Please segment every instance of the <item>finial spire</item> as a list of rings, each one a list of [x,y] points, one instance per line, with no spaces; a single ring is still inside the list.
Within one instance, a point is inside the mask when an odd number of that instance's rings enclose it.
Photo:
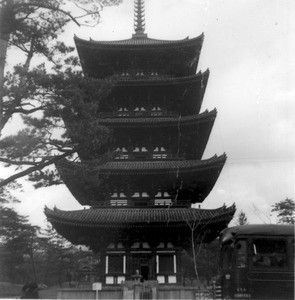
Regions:
[[[134,28],[137,36],[138,35],[144,35],[145,27],[144,8],[144,0],[134,0]]]

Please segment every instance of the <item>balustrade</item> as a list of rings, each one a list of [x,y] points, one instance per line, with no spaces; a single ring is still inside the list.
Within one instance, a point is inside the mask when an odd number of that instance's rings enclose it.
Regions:
[[[179,115],[175,111],[159,110],[145,109],[147,110],[137,110],[139,111],[131,110],[123,110],[119,111],[107,112],[100,113],[98,117],[102,119],[104,118],[108,118],[127,117],[153,117],[157,116],[168,117],[179,117]]]
[[[175,77],[175,75],[169,74],[168,75],[167,70],[163,69],[158,70],[138,69],[136,69],[131,70],[125,71],[127,70],[120,71],[122,70],[117,70],[115,74],[114,75],[120,79],[118,80],[131,79],[144,79],[146,80],[160,77],[163,78],[168,78]]]

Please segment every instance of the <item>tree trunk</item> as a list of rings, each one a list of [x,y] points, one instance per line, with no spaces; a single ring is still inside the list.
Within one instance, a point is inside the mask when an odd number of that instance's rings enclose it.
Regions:
[[[7,34],[0,39],[0,135],[1,137],[1,132],[4,126],[3,120],[4,108],[3,96],[4,76],[5,64],[6,60],[6,56],[7,52],[9,35]]]
[[[199,277],[197,267],[196,252],[194,240],[194,230],[195,229],[191,228],[191,239],[192,251],[193,255],[194,267],[197,283],[199,286],[200,280],[199,282]]]
[[[34,278],[34,280],[37,284],[38,281],[36,269],[34,257],[33,250],[32,251],[30,254],[30,255],[32,266]]]
[[[0,4],[0,137],[3,128],[6,122],[3,122],[4,108],[3,94],[4,78],[5,65],[8,45],[11,33],[15,30],[16,26],[15,14],[14,9],[14,0],[4,1]]]

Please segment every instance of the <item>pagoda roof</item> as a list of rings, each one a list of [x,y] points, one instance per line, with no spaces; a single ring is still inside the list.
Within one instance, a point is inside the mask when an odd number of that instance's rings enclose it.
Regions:
[[[109,96],[102,101],[101,106],[101,112],[106,112],[110,113],[117,109],[115,107],[132,107],[134,108],[148,105],[155,106],[159,106],[172,112],[177,112],[178,114],[187,115],[198,114],[200,110],[203,101],[203,97],[205,93],[210,73],[209,68],[205,71],[189,76],[174,77],[172,76],[139,76],[135,77],[131,76],[121,77],[117,77],[114,81],[113,88]],[[146,100],[148,96],[150,100]]]
[[[167,160],[129,161],[112,161],[101,164],[95,162],[94,160],[92,161],[82,163],[65,161],[65,160],[58,162],[57,165],[62,168],[71,169],[83,169],[83,167],[90,168],[92,172],[97,170],[101,174],[105,173],[109,174],[111,172],[112,175],[118,175],[120,174],[125,175],[152,174],[159,174],[163,173],[168,174],[170,173],[175,174],[176,171],[181,172],[188,173],[205,168],[215,167],[224,164],[226,160],[226,155],[224,154],[220,156],[214,156],[208,159],[202,160]]]
[[[199,71],[198,73],[193,75],[176,77],[174,76],[120,76],[116,77],[116,81],[114,81],[114,85],[117,86],[124,85],[122,86],[131,85],[162,85],[164,84],[169,85],[173,85],[191,83],[197,82],[201,80],[203,80],[204,77],[208,78],[210,73],[209,69],[208,69],[203,72]]]
[[[117,126],[121,128],[126,127],[132,127],[136,126],[145,127],[171,126],[186,126],[193,125],[197,123],[206,122],[216,119],[217,110],[215,109],[209,112],[207,111],[197,115],[185,116],[165,116],[153,117],[155,116],[145,117],[140,116],[138,117],[123,117],[105,118],[101,118],[100,124],[106,126],[117,127]]]
[[[147,35],[140,37],[136,35],[133,35],[132,38],[120,40],[110,41],[97,41],[90,38],[89,40],[81,39],[75,35],[74,38],[76,45],[81,45],[93,48],[100,48],[111,47],[114,49],[118,49],[118,47],[123,48],[138,47],[145,46],[143,47],[150,46],[154,47],[169,46],[167,47],[174,46],[178,47],[181,46],[188,46],[194,44],[198,45],[203,43],[204,35],[203,33],[197,37],[191,38],[187,37],[183,39],[177,40],[165,40],[149,38],[148,39]]]
[[[181,226],[187,226],[187,222],[193,222],[199,220],[200,224],[217,223],[226,220],[230,221],[235,211],[235,205],[228,207],[224,206],[216,209],[205,209],[168,207],[164,208],[95,208],[72,211],[65,211],[55,208],[52,210],[46,207],[45,208],[45,213],[50,222],[54,224],[55,223],[66,224],[72,226],[77,226],[99,228],[121,227],[138,225],[151,227],[159,225],[174,226],[177,224]]]
[[[191,249],[191,244],[190,240],[192,232],[191,226],[193,226],[193,232],[195,239],[201,242],[209,242],[216,238],[232,219],[236,209],[234,205],[227,207],[224,206],[214,210],[189,208],[119,208],[96,208],[74,211],[64,211],[54,208],[53,210],[45,207],[45,214],[48,220],[56,230],[74,244],[83,244],[89,246],[92,250],[97,251],[104,249],[112,242],[125,241],[131,243],[144,238],[148,243],[156,245],[161,241],[167,240],[186,249]]]
[[[203,43],[203,34],[197,37],[191,39],[187,38],[180,40],[163,40],[151,39],[144,35],[140,36],[135,34],[129,39],[118,41],[102,41],[86,40],[74,37],[83,70],[89,76],[97,78],[104,78],[116,75],[120,76],[127,73],[135,75],[139,72],[145,72],[151,74],[156,73],[162,76],[169,75],[180,76],[196,74],[201,48]]]
[[[177,115],[171,116],[150,116],[151,111],[147,112],[144,116],[136,115],[134,117],[130,111],[131,116],[119,116],[115,114],[111,117],[104,117],[103,113],[99,119],[99,124],[105,126],[111,130],[111,135],[107,143],[104,148],[100,148],[95,151],[89,151],[87,147],[87,139],[84,139],[85,147],[79,147],[78,154],[81,160],[90,160],[100,156],[105,151],[111,152],[117,149],[126,149],[125,153],[120,153],[117,157],[124,154],[125,159],[134,160],[139,154],[142,159],[151,159],[157,155],[154,150],[163,147],[167,155],[165,159],[172,159],[179,158],[192,160],[193,159],[201,160],[212,129],[214,124],[217,113],[216,108],[210,112],[206,111],[198,115],[186,116],[181,116]],[[137,153],[133,152],[137,146],[140,149],[149,149],[144,153]]]
[[[219,156],[215,156],[209,159],[203,160],[147,160],[135,161],[116,160],[100,164],[94,160],[83,163],[65,161],[59,161],[56,165],[62,179],[78,202],[83,205],[106,205],[111,198],[111,194],[119,190],[123,192],[134,191],[128,198],[132,201],[137,200],[131,195],[140,190],[149,193],[150,190],[155,188],[167,191],[171,195],[175,194],[176,200],[187,200],[191,203],[202,202],[211,191],[217,180],[226,160],[226,154]],[[140,202],[149,200],[139,197]]]

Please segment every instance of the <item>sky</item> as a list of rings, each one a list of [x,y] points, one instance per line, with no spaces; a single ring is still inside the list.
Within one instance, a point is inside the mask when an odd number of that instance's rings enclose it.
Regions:
[[[250,223],[266,223],[275,222],[275,218],[271,213],[271,205],[287,197],[294,199],[295,175],[294,151],[295,147],[295,86],[292,81],[295,77],[295,21],[293,16],[295,0],[146,0],[145,6],[146,32],[150,38],[163,39],[181,39],[188,36],[192,38],[198,36],[203,32],[205,36],[198,69],[204,71],[209,67],[210,75],[201,111],[217,108],[218,114],[203,159],[226,153],[228,157],[227,161],[214,188],[200,207],[205,208],[216,208],[224,204],[228,206],[236,203],[238,213],[242,209],[246,214]],[[94,28],[70,26],[62,39],[69,45],[73,45],[74,34],[81,38],[97,40],[117,40],[130,38],[133,33],[133,0],[124,0],[121,5],[104,9],[100,24]],[[17,196],[22,202],[16,207],[21,213],[29,216],[31,222],[42,226],[46,223],[43,211],[45,205],[51,208],[56,205],[59,209],[74,210],[81,207],[64,185],[35,190],[27,184],[24,192],[18,192]]]

